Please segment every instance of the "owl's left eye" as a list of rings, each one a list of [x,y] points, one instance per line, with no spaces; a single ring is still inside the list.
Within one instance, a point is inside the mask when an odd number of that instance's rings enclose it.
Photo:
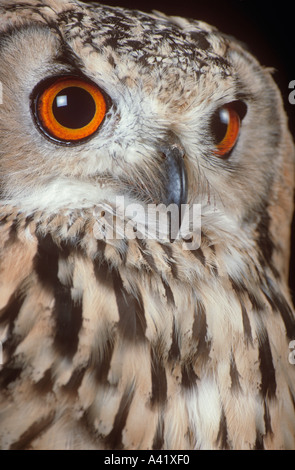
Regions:
[[[224,158],[229,156],[237,141],[239,135],[241,122],[247,111],[247,106],[241,101],[236,101],[225,105],[218,109],[213,116],[211,122],[211,131],[214,138],[215,147],[214,154],[219,157]]]
[[[61,143],[76,143],[89,137],[97,131],[103,121],[107,111],[107,106],[105,97],[99,88],[93,83],[80,78],[67,76],[55,79],[49,83],[43,84],[34,97],[33,102],[33,112],[39,128],[50,138]]]

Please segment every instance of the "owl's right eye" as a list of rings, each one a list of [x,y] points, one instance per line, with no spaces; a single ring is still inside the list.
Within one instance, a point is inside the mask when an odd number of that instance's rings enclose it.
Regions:
[[[99,88],[93,83],[82,78],[65,76],[57,78],[49,83],[45,84],[39,88],[33,98],[33,112],[36,123],[42,132],[48,137],[58,142],[67,144],[76,143],[83,141],[93,135],[101,125],[107,112],[107,104],[105,96]]]

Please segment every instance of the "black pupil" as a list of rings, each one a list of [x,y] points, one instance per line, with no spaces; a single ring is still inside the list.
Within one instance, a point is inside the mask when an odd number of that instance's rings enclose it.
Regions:
[[[229,122],[229,116],[228,112],[225,108],[221,108],[215,113],[211,122],[211,127],[214,138],[216,144],[220,143],[222,141],[226,134]]]
[[[90,123],[94,116],[96,108],[94,100],[89,92],[79,87],[72,86],[70,87],[66,87],[57,94],[53,102],[53,106],[52,110],[55,118],[60,125],[72,129],[79,129]]]

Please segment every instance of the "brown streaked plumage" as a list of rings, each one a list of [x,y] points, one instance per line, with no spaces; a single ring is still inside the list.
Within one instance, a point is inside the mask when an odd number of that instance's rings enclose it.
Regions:
[[[293,212],[294,147],[279,92],[271,76],[241,45],[205,23],[173,17],[59,0],[15,2],[0,1],[0,78],[3,88],[3,103],[0,108],[0,321],[3,363],[0,367],[0,447],[8,449],[295,449],[295,366],[289,362],[289,342],[295,338],[295,318],[287,283],[291,216]],[[70,143],[51,136],[38,120],[37,102],[47,83],[66,75],[93,82],[105,96],[107,111],[101,126],[85,140]],[[116,196],[147,210],[150,204],[201,204],[201,245],[189,250],[190,240],[133,236],[126,232],[112,239],[107,236],[107,224],[114,219],[118,231],[132,222],[143,223],[142,214],[120,213]],[[222,157],[217,151],[222,135],[215,128],[222,111],[229,109],[239,124],[239,135]]]

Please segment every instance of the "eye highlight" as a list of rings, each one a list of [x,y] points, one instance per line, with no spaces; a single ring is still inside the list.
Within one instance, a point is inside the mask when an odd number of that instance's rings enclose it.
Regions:
[[[214,138],[215,147],[214,154],[219,157],[223,158],[227,158],[234,147],[237,141],[239,134],[241,122],[246,113],[247,109],[246,104],[240,101],[236,101],[223,106],[216,111],[211,121],[211,131]]]
[[[107,111],[107,106],[105,98],[103,94],[97,86],[85,79],[74,77],[57,78],[49,84],[43,86],[34,98],[34,107],[33,112],[38,125],[46,135],[57,141],[65,143],[76,143],[89,137],[96,132],[103,121]]]

